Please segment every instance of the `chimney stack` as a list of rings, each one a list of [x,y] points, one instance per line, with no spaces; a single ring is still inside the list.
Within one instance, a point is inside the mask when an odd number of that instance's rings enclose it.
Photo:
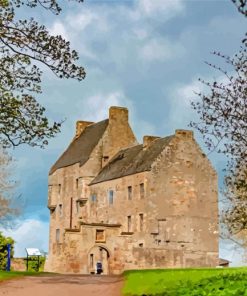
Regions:
[[[111,125],[111,122],[116,121],[128,122],[128,109],[124,107],[119,107],[113,106],[109,108],[109,122]]]
[[[175,136],[180,138],[187,139],[193,139],[194,135],[193,137],[193,131],[189,130],[188,130],[179,129],[175,130]]]
[[[149,147],[153,142],[155,140],[160,138],[161,137],[153,136],[147,136],[147,135],[143,137],[143,148],[145,149]]]
[[[77,121],[76,124],[76,133],[75,138],[78,138],[87,126],[88,126],[94,123],[95,122],[83,121]]]

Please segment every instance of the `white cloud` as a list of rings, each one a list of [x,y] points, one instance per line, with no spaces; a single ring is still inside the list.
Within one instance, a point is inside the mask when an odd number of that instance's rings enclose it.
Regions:
[[[26,256],[25,248],[38,248],[41,250],[48,251],[49,224],[47,222],[43,222],[39,220],[30,219],[19,222],[19,226],[15,229],[11,230],[1,230],[3,234],[11,237],[15,240],[14,257],[21,257]]]
[[[98,9],[95,9],[95,11],[88,9],[83,8],[82,12],[78,14],[74,15],[68,15],[66,18],[66,24],[70,26],[73,29],[81,32],[85,30],[89,27],[92,26],[96,28],[100,31],[108,31],[109,27],[108,28],[108,23],[104,16],[104,12],[103,14],[98,13],[101,12],[96,10]]]
[[[145,62],[148,61],[162,61],[170,59],[174,57],[177,57],[184,51],[181,45],[172,43],[165,39],[150,39],[141,49],[140,54],[141,58],[145,60]]]
[[[65,28],[64,24],[59,21],[55,21],[52,25],[49,30],[50,34],[56,36],[56,35],[60,35],[67,40],[69,40],[69,35],[66,29]]]
[[[99,4],[95,4],[92,9],[90,6],[83,6],[79,12],[65,15],[64,20],[56,21],[51,27],[50,32],[56,34],[60,34],[66,38],[69,36],[72,46],[77,49],[80,55],[102,63],[106,56],[113,57],[116,64],[124,54],[132,57],[136,62],[143,45],[140,41],[146,39],[146,43],[143,49],[143,55],[149,60],[159,59],[163,60],[172,56],[178,54],[177,44],[163,40],[154,40],[153,31],[150,35],[150,17],[155,21],[158,13],[164,23],[169,19],[180,13],[185,9],[182,0],[165,1],[161,0],[150,1],[152,0],[139,0],[133,5],[128,6],[121,4],[112,6]],[[130,31],[132,37],[130,45]],[[131,48],[131,52],[127,51]]]
[[[142,40],[148,37],[148,33],[147,30],[142,28],[137,27],[133,29],[134,36],[138,38],[140,40]]]
[[[151,135],[155,134],[155,130],[154,126],[150,123],[139,118],[138,117],[136,112],[135,107],[130,99],[125,96],[123,92],[119,90],[114,92],[106,93],[99,93],[95,95],[89,97],[85,100],[76,104],[79,110],[84,110],[79,118],[79,119],[92,121],[95,122],[108,118],[108,114],[110,106],[116,106],[127,107],[129,110],[129,120],[132,127],[137,138],[141,141],[142,135]]]
[[[191,108],[191,101],[197,100],[198,98],[195,92],[199,92],[203,90],[203,85],[197,80],[193,80],[188,84],[174,84],[171,89],[169,95],[170,100],[169,103],[169,116],[165,123],[166,126],[169,126],[169,130],[172,132],[178,128],[189,128],[188,125],[191,120],[197,116],[195,111]]]
[[[172,17],[175,14],[181,12],[184,8],[183,2],[180,0],[139,0],[138,3],[137,9],[141,11],[143,15],[151,16],[155,16],[162,13],[164,15],[168,17]]]
[[[79,110],[83,110],[83,111],[80,116],[81,119],[90,120],[95,122],[108,118],[108,110],[110,106],[115,106],[132,107],[131,101],[127,99],[121,91],[115,91],[108,93],[98,93],[89,97],[82,101],[77,103],[77,106]]]

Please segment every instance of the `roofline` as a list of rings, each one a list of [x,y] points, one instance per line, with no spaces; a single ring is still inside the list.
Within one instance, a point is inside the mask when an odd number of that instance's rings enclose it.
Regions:
[[[123,176],[115,178],[111,178],[106,180],[95,182],[91,182],[87,185],[90,186],[101,183],[110,181],[115,180],[126,177],[127,176],[129,176],[139,174],[145,172],[150,172],[152,168],[150,166],[150,169],[148,169],[138,172],[130,174],[127,174]]]
[[[80,165],[80,161],[77,161],[68,165],[65,165],[61,167],[57,168],[54,171],[53,168],[59,160],[60,159],[62,158],[64,154],[68,151],[70,147],[73,142],[77,141],[84,132],[87,128],[97,124],[101,123],[105,121],[109,121],[109,120],[107,117],[106,119],[99,121],[89,125],[89,126],[86,127],[80,135],[80,136],[76,137],[73,137],[73,138],[68,146],[58,159],[57,159],[50,169],[49,172],[49,176],[56,172],[58,170],[63,168],[72,166],[73,165],[79,163]],[[85,163],[88,161],[89,157],[88,157]]]

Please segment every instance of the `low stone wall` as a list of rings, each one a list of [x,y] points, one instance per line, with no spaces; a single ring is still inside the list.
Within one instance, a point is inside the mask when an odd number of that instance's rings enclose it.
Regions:
[[[12,258],[11,261],[11,270],[16,271],[25,271],[26,269],[26,262],[25,258]]]

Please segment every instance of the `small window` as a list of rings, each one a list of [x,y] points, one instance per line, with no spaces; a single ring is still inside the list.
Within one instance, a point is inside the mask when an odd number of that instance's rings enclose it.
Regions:
[[[104,162],[107,162],[109,160],[109,156],[104,156],[103,159]]]
[[[132,220],[131,216],[127,216],[127,232],[131,232],[132,224]]]
[[[91,197],[91,202],[94,203],[97,201],[97,197],[96,194],[92,194]]]
[[[59,208],[58,206],[59,210],[59,216],[62,217],[63,213],[63,208],[62,204],[59,204]]]
[[[94,267],[94,254],[90,254],[90,268],[93,269]]]
[[[128,186],[128,200],[132,200],[132,186]]]
[[[56,242],[59,243],[60,241],[60,229],[56,229]]]
[[[109,204],[113,204],[114,195],[114,191],[113,190],[109,190],[108,193],[108,198]]]
[[[76,189],[78,189],[79,185],[79,178],[77,178],[76,181]]]
[[[141,233],[143,230],[143,222],[144,218],[143,220],[143,214],[139,214],[139,223]]]
[[[60,195],[61,191],[61,184],[58,184],[58,192]]]
[[[139,185],[140,189],[140,198],[143,199],[145,194],[144,187],[144,183],[142,183]]]
[[[139,243],[139,247],[142,248],[143,248],[143,243]]]
[[[80,205],[78,201],[76,201],[76,214],[80,213],[79,212]]]
[[[105,241],[105,231],[100,229],[97,229],[96,232],[96,242],[100,242]]]

